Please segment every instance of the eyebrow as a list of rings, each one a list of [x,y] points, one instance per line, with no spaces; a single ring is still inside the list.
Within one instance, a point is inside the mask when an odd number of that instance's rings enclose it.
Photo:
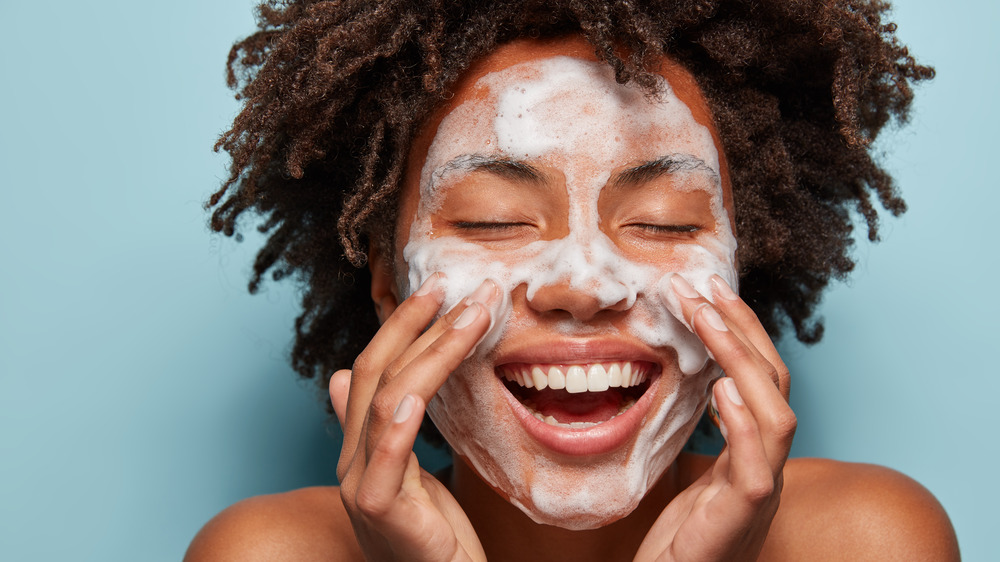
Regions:
[[[539,185],[545,182],[544,173],[527,163],[513,159],[492,157],[479,154],[464,154],[450,160],[433,171],[429,182],[425,189],[429,192],[434,192],[443,177],[455,171],[462,171],[468,173],[482,170],[503,178],[531,185]]]
[[[477,159],[469,163],[471,171],[476,171],[483,170],[507,179],[531,183],[539,183],[543,181],[543,174],[536,168],[524,162],[510,159],[485,158],[481,160]]]
[[[687,154],[669,154],[625,170],[616,174],[608,184],[613,187],[622,187],[635,186],[652,181],[662,176],[680,172],[687,172],[698,171],[707,173],[713,179],[718,179],[718,173],[700,158]]]

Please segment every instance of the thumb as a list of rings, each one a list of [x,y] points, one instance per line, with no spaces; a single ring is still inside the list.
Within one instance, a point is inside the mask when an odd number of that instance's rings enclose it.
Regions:
[[[341,427],[344,427],[349,393],[350,387],[351,371],[344,369],[336,372],[332,375],[329,384],[329,392],[332,405]]]

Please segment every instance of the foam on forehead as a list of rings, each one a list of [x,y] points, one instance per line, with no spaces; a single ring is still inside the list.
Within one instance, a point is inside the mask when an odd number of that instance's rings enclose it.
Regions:
[[[564,56],[558,56],[516,65],[481,77],[476,85],[485,89],[485,99],[471,100],[452,110],[440,123],[434,140],[428,151],[420,182],[422,196],[428,196],[444,174],[468,166],[474,158],[499,157],[530,160],[551,153],[585,155],[602,163],[619,162],[637,149],[625,143],[626,139],[647,136],[653,132],[671,151],[653,155],[678,154],[699,159],[717,175],[719,170],[718,154],[709,130],[696,121],[687,105],[677,98],[667,81],[656,74],[658,93],[657,99],[650,99],[637,87],[616,84],[612,68],[605,64]],[[495,120],[482,119],[483,107],[492,105],[495,109]],[[616,130],[608,130],[609,123],[614,123]]]
[[[498,150],[515,157],[538,157],[549,151],[571,150],[610,160],[620,159],[622,151],[632,148],[622,144],[620,135],[638,137],[655,130],[661,132],[680,131],[684,132],[669,139],[675,152],[709,157],[705,163],[713,170],[718,171],[717,153],[709,131],[704,127],[691,127],[694,120],[689,108],[675,96],[666,80],[657,75],[659,97],[654,104],[637,88],[615,83],[612,69],[606,64],[569,57],[554,57],[531,63],[530,69],[520,65],[484,77],[480,82],[499,94],[497,101],[497,118],[494,129]],[[620,129],[612,134],[607,128],[609,122],[615,122]]]

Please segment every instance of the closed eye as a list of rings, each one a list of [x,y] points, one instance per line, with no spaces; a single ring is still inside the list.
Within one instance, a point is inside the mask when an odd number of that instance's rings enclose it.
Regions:
[[[533,226],[528,223],[522,222],[507,222],[465,221],[453,222],[452,226],[461,230],[486,230],[490,231],[503,230],[519,227]]]
[[[635,223],[626,226],[629,226],[657,233],[679,233],[683,234],[690,233],[694,233],[700,231],[701,227],[694,225],[666,225],[639,223]]]

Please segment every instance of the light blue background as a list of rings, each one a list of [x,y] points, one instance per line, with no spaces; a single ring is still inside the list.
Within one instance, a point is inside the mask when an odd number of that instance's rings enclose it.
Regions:
[[[179,560],[193,534],[213,514],[243,497],[333,481],[338,440],[328,433],[314,386],[297,382],[286,362],[297,298],[293,287],[269,285],[259,297],[249,297],[244,288],[257,238],[241,244],[208,233],[202,204],[225,174],[225,159],[209,149],[238,107],[223,84],[223,65],[230,43],[253,30],[250,0],[149,2],[66,1],[44,4],[3,0],[0,9],[0,190],[0,560]],[[859,267],[849,286],[838,286],[826,299],[827,338],[818,347],[782,346],[794,373],[793,404],[801,421],[793,453],[885,464],[914,476],[939,497],[954,521],[966,560],[993,560],[1000,490],[997,481],[1000,379],[995,354],[1000,303],[995,285],[999,272],[994,221],[1000,201],[995,178],[998,74],[997,3],[967,0],[945,5],[931,0],[900,0],[896,12],[902,37],[922,61],[936,65],[939,79],[920,90],[912,125],[882,145],[912,208],[901,220],[886,220],[882,245],[858,245]]]

